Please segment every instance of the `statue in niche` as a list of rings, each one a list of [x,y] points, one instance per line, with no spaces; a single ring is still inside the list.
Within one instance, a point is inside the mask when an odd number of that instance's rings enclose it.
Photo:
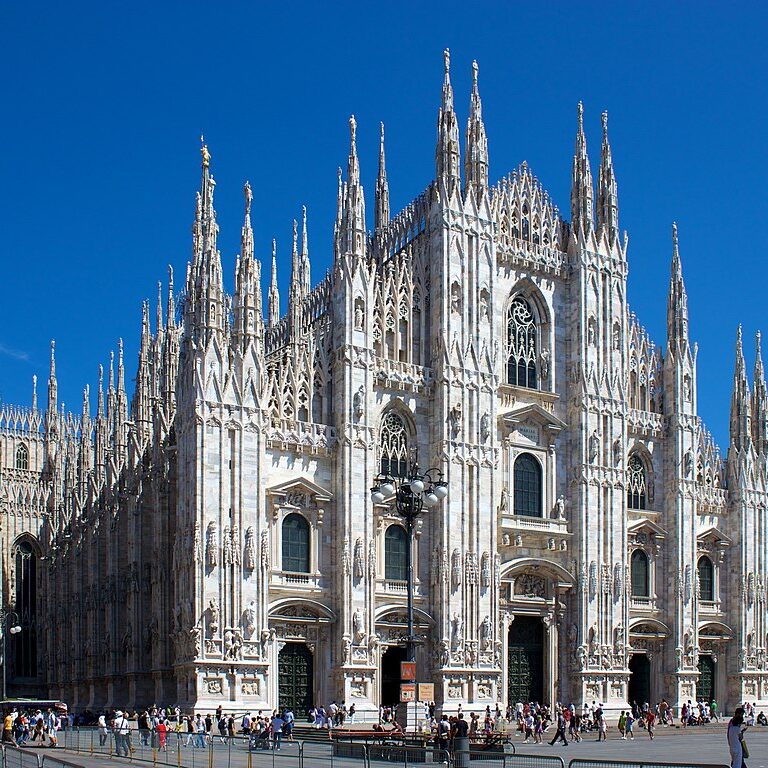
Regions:
[[[255,601],[251,600],[246,608],[244,612],[244,625],[249,638],[253,635],[256,627],[257,614],[257,610]]]
[[[621,440],[620,438],[616,438],[613,443],[613,462],[615,466],[619,466],[622,460],[623,453]]]
[[[689,450],[684,454],[683,465],[684,477],[689,477],[693,469],[693,465],[694,461],[692,452]]]
[[[208,607],[208,626],[211,637],[215,637],[218,632],[219,626],[219,616],[220,616],[218,604],[218,600],[215,598],[211,598]]]
[[[463,619],[458,613],[454,613],[452,620],[452,645],[454,649],[458,648],[463,641]]]
[[[505,513],[508,511],[509,505],[509,493],[507,487],[503,485],[501,492],[501,496],[499,510],[500,512]]]
[[[480,424],[480,438],[483,443],[487,442],[490,436],[490,415],[486,410],[481,417]]]
[[[357,420],[361,419],[364,413],[364,407],[365,393],[364,386],[361,384],[353,398],[353,407],[354,415]]]
[[[489,294],[486,289],[482,289],[480,293],[479,302],[479,313],[480,319],[485,320],[489,319]]]
[[[599,454],[600,442],[597,430],[594,430],[589,438],[589,458],[590,462],[594,463],[597,459]]]
[[[481,650],[487,650],[491,648],[492,644],[492,625],[490,617],[486,615],[481,623],[480,634]]]
[[[588,345],[592,347],[596,345],[596,331],[595,322],[594,318],[590,317],[588,321],[587,335]]]
[[[621,333],[619,324],[615,323],[613,327],[613,348],[617,351],[621,349]]]
[[[620,655],[623,653],[625,640],[625,634],[623,625],[619,624],[615,630],[615,635],[614,652],[616,655]]]
[[[352,620],[355,642],[361,643],[365,636],[364,615],[360,609],[356,609],[352,616]]]
[[[461,314],[461,290],[458,282],[454,281],[451,286],[450,299],[450,307],[453,314]]]
[[[356,330],[363,330],[364,326],[364,305],[362,299],[358,299],[355,301],[354,312],[354,326]]]
[[[547,383],[549,375],[550,353],[548,349],[543,349],[540,355],[539,365],[542,383]]]
[[[449,421],[451,432],[451,436],[454,438],[458,437],[461,430],[462,414],[462,408],[460,403],[456,403],[451,409],[449,413]]]
[[[554,506],[553,515],[554,519],[561,521],[566,521],[565,511],[566,503],[565,497],[561,495],[557,499]]]

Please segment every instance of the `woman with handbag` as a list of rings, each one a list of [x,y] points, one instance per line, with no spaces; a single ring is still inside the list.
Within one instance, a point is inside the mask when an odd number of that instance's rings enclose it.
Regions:
[[[744,708],[738,707],[728,725],[727,732],[727,738],[731,760],[731,768],[746,768],[745,760],[749,755],[744,739],[744,733],[746,729],[744,722]]]

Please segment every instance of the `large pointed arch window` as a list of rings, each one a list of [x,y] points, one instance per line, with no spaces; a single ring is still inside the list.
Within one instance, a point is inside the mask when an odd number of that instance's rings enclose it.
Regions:
[[[515,459],[514,470],[514,514],[527,516],[538,517],[542,516],[542,474],[541,465],[531,454],[523,453]]]
[[[285,517],[282,524],[282,570],[297,573],[310,573],[310,531],[308,522],[303,516],[297,513],[292,513]]]
[[[534,389],[538,387],[539,378],[537,367],[538,351],[537,346],[537,328],[535,316],[528,301],[519,295],[510,304],[507,313],[507,382],[512,385]]]
[[[713,602],[715,598],[714,583],[714,568],[712,560],[705,555],[699,558],[697,566],[699,587],[699,596],[701,601],[709,602]]]
[[[646,509],[647,491],[647,487],[646,468],[641,458],[636,455],[631,455],[628,461],[627,468],[627,507],[631,509],[642,510]]]
[[[38,558],[35,550],[29,541],[21,541],[15,548],[16,583],[15,588],[15,608],[22,631],[13,636],[13,673],[16,678],[33,678],[38,676],[36,623],[37,599],[37,574]]]
[[[381,474],[397,477],[406,477],[408,473],[408,438],[409,434],[404,418],[395,412],[388,412],[382,422],[380,434],[380,470]]]
[[[641,549],[637,549],[633,551],[631,558],[631,591],[632,597],[647,598],[650,596],[650,575],[649,560],[647,554]]]

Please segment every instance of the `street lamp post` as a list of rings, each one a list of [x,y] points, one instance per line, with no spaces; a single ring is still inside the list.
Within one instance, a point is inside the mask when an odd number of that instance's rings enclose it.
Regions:
[[[421,473],[416,463],[411,463],[406,477],[396,477],[388,473],[381,473],[374,480],[375,485],[371,490],[371,500],[378,504],[394,501],[395,510],[406,524],[407,539],[406,556],[407,588],[407,624],[406,651],[407,661],[416,662],[416,639],[414,631],[414,612],[413,599],[414,585],[412,547],[415,522],[425,507],[434,507],[448,496],[448,485],[439,469],[433,468]]]
[[[17,612],[0,609],[0,631],[2,634],[2,699],[4,702],[7,698],[6,682],[7,678],[7,654],[6,629],[13,635],[20,633],[23,629],[19,624],[19,618]],[[10,621],[10,628],[8,625]]]

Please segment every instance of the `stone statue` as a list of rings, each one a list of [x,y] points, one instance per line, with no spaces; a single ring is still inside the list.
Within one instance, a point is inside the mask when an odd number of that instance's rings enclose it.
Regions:
[[[624,649],[625,637],[625,633],[623,625],[619,624],[615,630],[615,635],[614,652],[617,656],[623,654]]]
[[[257,607],[255,601],[251,600],[246,608],[244,612],[244,625],[249,638],[253,635],[256,627],[257,615]]]
[[[261,568],[267,571],[270,569],[269,535],[266,529],[261,532]]]
[[[357,420],[361,419],[364,413],[364,407],[365,393],[364,386],[361,384],[353,398],[353,409],[354,415]]]
[[[502,513],[507,513],[509,506],[509,493],[507,487],[503,485],[501,492],[501,496],[499,510]]]
[[[539,363],[541,378],[542,383],[547,383],[549,373],[550,353],[548,349],[545,349],[541,351]]]
[[[615,466],[619,466],[621,464],[623,452],[622,448],[622,444],[620,438],[616,438],[613,443],[613,462]]]
[[[483,443],[487,442],[490,436],[490,416],[487,411],[483,413],[480,422],[480,438]]]
[[[557,499],[554,506],[554,513],[553,517],[558,520],[565,521],[565,510],[566,502],[565,498],[561,494]]]
[[[452,644],[454,649],[459,647],[463,641],[463,619],[458,613],[454,613],[452,620]]]
[[[359,299],[355,302],[354,311],[354,325],[355,329],[359,330],[363,330],[364,324],[364,315],[363,302]]]
[[[487,650],[491,648],[492,644],[492,625],[490,617],[486,615],[482,622],[480,630],[480,644],[481,650]]]
[[[223,564],[226,566],[232,564],[233,560],[232,541],[230,526],[225,526],[223,533]]]
[[[232,563],[235,565],[240,565],[241,560],[240,551],[240,543],[239,528],[236,524],[232,527],[230,536],[231,542]]]
[[[451,436],[454,438],[458,437],[461,430],[462,416],[462,408],[460,403],[456,403],[449,412],[449,420],[451,432]]]
[[[355,642],[361,643],[365,636],[364,615],[360,609],[356,609],[352,616],[352,620]]]
[[[481,571],[480,575],[481,585],[484,589],[490,587],[491,583],[491,556],[487,551],[483,553],[481,560]]]
[[[219,613],[218,602],[216,598],[211,598],[208,607],[208,626],[211,637],[215,637],[218,632],[219,626]]]
[[[589,438],[589,458],[590,462],[594,463],[597,459],[599,454],[600,442],[598,434],[596,430],[592,432]]]

